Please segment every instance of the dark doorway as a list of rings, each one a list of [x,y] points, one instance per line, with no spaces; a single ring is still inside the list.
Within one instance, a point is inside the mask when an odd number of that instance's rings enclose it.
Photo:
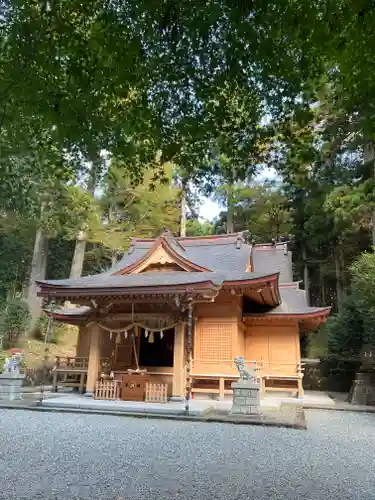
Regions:
[[[139,351],[139,362],[140,366],[158,366],[173,367],[174,341],[174,329],[170,329],[163,332],[163,339],[158,331],[153,334],[154,342],[150,342],[150,333],[146,339],[144,328],[141,332]]]

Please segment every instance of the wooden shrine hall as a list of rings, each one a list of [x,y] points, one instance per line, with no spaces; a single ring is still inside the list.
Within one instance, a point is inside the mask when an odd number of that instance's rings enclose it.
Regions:
[[[60,304],[52,313],[55,320],[79,326],[76,358],[58,359],[54,371],[56,391],[60,379],[97,398],[156,401],[180,400],[186,397],[224,398],[231,393],[231,383],[239,377],[233,359],[241,354],[250,363],[256,363],[263,390],[290,391],[302,396],[302,370],[300,354],[300,331],[315,330],[327,319],[330,308],[308,307],[304,291],[293,281],[291,253],[286,243],[249,245],[242,233],[202,237],[174,237],[168,230],[155,239],[132,239],[129,250],[115,267],[101,274],[74,279],[38,281],[39,295]],[[62,308],[67,300],[76,307]]]

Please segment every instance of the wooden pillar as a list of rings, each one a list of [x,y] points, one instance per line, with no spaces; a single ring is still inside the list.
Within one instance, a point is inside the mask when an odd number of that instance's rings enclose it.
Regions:
[[[86,396],[92,396],[94,392],[96,383],[98,378],[100,366],[100,359],[101,331],[100,326],[94,323],[89,326],[89,335],[90,339],[89,352],[88,367],[86,389]]]
[[[219,400],[221,401],[225,400],[225,379],[222,377],[220,377],[219,382]]]
[[[87,337],[88,333],[86,325],[81,325],[77,328],[79,328],[77,339],[76,352],[76,356],[79,357],[87,357],[88,355],[88,346]]]
[[[173,374],[172,391],[172,401],[184,401],[184,381],[185,379],[184,374],[185,368],[184,364],[185,344],[185,323],[180,322],[175,328],[174,345]]]
[[[187,336],[186,359],[186,384],[185,407],[185,411],[188,415],[190,406],[189,404],[191,396],[191,366],[192,346],[193,324],[193,300],[190,298],[188,308],[188,315]]]

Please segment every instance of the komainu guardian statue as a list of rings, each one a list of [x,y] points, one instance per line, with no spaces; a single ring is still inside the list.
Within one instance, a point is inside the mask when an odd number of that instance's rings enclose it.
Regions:
[[[240,380],[249,380],[253,381],[257,380],[256,366],[255,362],[253,365],[248,371],[245,366],[245,361],[243,356],[237,356],[234,361],[239,372],[240,378]]]

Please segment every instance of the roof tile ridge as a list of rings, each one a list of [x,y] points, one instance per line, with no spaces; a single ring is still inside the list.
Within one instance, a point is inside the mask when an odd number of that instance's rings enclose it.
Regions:
[[[142,257],[136,261],[129,265],[124,267],[124,268],[117,269],[113,274],[112,272],[112,276],[118,276],[123,274],[123,273],[119,271],[123,271],[126,270],[125,274],[128,274],[131,270],[139,265],[143,262],[150,256],[151,256],[162,242],[160,235],[159,237],[155,238],[154,242],[152,245]]]
[[[260,243],[254,243],[253,246],[254,248],[261,247],[273,248],[278,247],[282,247],[287,244],[291,243],[291,240],[285,240],[287,241],[279,242]]]
[[[174,236],[173,233],[169,232],[165,232],[161,237],[169,246],[169,239],[173,241],[173,243],[175,243],[177,247],[180,247],[183,251],[187,250],[185,248],[180,242],[177,237]]]
[[[191,240],[193,241],[204,240],[221,239],[230,238],[234,238],[239,234],[237,233],[230,233],[226,234],[209,235],[197,236],[191,236],[179,237],[175,238],[181,241],[187,241]]]

